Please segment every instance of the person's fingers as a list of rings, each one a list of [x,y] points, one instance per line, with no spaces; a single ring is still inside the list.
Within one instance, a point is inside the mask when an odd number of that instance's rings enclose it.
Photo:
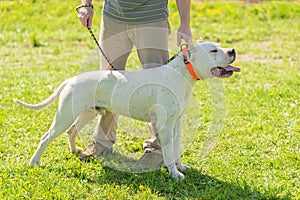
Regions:
[[[86,13],[80,12],[78,13],[78,17],[80,21],[85,28],[87,28],[87,18],[85,14]]]
[[[182,44],[182,40],[184,40],[187,44],[192,42],[192,38],[189,36],[180,32],[178,32],[177,35],[177,45],[179,46]]]
[[[93,14],[93,9],[89,8],[82,8],[79,10],[78,17],[84,27],[87,28],[92,26],[92,20],[93,16],[94,12]]]
[[[81,20],[82,25],[86,28],[87,28],[87,21],[83,20],[82,22]]]

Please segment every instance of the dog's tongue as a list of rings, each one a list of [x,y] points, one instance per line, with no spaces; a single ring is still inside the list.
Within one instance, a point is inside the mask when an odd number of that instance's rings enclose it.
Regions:
[[[234,67],[230,65],[229,65],[223,69],[225,69],[227,71],[240,72],[241,71],[240,68]]]

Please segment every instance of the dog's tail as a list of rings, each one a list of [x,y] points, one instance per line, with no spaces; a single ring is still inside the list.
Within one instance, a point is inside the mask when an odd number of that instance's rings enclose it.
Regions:
[[[48,106],[54,102],[59,96],[61,92],[64,88],[67,85],[68,81],[64,81],[52,94],[52,95],[42,102],[37,104],[30,104],[17,99],[14,99],[14,102],[23,106],[30,109],[35,110],[40,110]]]

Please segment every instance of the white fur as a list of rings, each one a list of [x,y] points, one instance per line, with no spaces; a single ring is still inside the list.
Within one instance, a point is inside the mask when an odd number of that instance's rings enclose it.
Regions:
[[[26,107],[33,109],[42,109],[49,105],[59,98],[58,109],[52,124],[47,133],[44,134],[36,151],[30,161],[30,165],[39,165],[41,156],[45,149],[52,140],[68,129],[70,147],[72,152],[80,151],[83,149],[76,147],[75,140],[76,134],[91,120],[99,114],[105,114],[106,110],[111,111],[114,113],[153,123],[156,127],[158,131],[164,159],[164,163],[167,167],[172,177],[181,180],[185,176],[177,170],[185,170],[189,168],[187,165],[181,163],[180,158],[179,142],[181,127],[181,120],[183,113],[188,105],[193,87],[196,81],[192,77],[184,64],[182,56],[179,56],[167,65],[155,68],[147,69],[135,72],[117,71],[95,71],[84,73],[64,81],[48,99],[38,104],[34,105],[17,100],[16,102]],[[232,62],[232,58],[228,56],[224,50],[214,43],[204,43],[196,45],[189,52],[189,59],[193,66],[198,76],[203,79],[212,77],[210,70],[214,67],[219,66],[226,66]],[[214,49],[218,49],[218,52],[209,52]]]

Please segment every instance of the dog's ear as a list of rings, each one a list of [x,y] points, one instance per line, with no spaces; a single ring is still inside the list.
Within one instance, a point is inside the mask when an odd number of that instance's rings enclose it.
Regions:
[[[191,60],[193,60],[195,52],[196,52],[196,48],[192,47],[194,48],[190,48],[189,46],[187,53],[188,53],[188,58]]]
[[[201,37],[200,36],[197,40],[197,42],[198,44],[203,43],[203,38]]]
[[[188,52],[188,58],[190,59],[192,57],[192,53],[194,50],[194,45],[192,40],[190,40],[189,42],[188,40],[187,46],[188,44],[188,49],[187,54]]]

